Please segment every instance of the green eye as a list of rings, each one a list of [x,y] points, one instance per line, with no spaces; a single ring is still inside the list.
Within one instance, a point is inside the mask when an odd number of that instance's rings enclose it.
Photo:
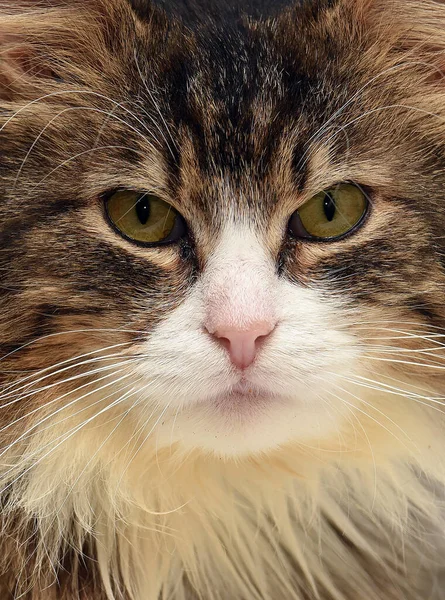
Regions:
[[[146,244],[161,244],[179,240],[185,233],[185,224],[183,219],[173,207],[152,193],[143,193],[132,191],[118,191],[109,196],[106,202],[107,215],[114,226],[123,236],[135,242]]]
[[[358,226],[366,214],[368,207],[367,197],[361,188],[353,184],[343,183],[319,193],[308,201],[293,214],[289,223],[289,229],[296,237],[319,240],[329,240],[338,238],[343,236]]]

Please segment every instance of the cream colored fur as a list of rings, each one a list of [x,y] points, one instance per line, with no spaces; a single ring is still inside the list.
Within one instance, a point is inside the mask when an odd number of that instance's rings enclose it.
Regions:
[[[427,600],[430,589],[417,596],[409,596],[411,583],[418,577],[419,557],[426,570],[439,573],[434,557],[440,558],[443,519],[437,499],[444,476],[440,437],[443,424],[410,406],[410,418],[405,418],[404,402],[411,402],[397,397],[382,426],[362,415],[347,425],[340,435],[316,448],[296,444],[271,454],[234,462],[193,452],[185,454],[177,447],[159,450],[152,438],[134,455],[138,445],[131,436],[135,425],[130,417],[116,428],[119,419],[101,425],[110,432],[106,443],[98,441],[94,423],[56,449],[45,459],[41,450],[21,462],[21,466],[41,458],[29,479],[21,478],[13,487],[15,499],[29,515],[36,518],[42,532],[38,552],[55,556],[65,544],[80,547],[85,536],[94,536],[102,575],[110,600],[121,597],[115,583],[119,572],[134,600],[155,600],[159,597],[181,600],[189,597],[182,578],[184,571],[203,599],[300,600],[305,597],[366,600],[407,599]],[[374,574],[366,571],[366,563],[380,567],[394,586],[384,598],[375,588]],[[357,546],[350,550],[328,524],[328,519]],[[301,572],[295,585],[293,565]],[[303,595],[298,586],[311,590],[311,596]],[[65,537],[75,521],[73,538]],[[342,581],[349,582],[345,593]],[[65,433],[59,423],[60,436]]]

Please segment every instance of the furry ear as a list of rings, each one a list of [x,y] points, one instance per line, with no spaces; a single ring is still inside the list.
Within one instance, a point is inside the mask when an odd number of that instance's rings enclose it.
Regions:
[[[419,64],[423,63],[429,74],[426,80],[445,82],[445,0],[315,0],[324,15],[322,22],[330,35],[340,32],[346,48],[353,41],[358,43],[364,54],[371,50],[374,55],[386,55],[386,59],[395,63],[400,60],[406,60],[410,58]]]
[[[0,5],[0,100],[12,100],[14,96],[14,88],[19,84],[20,80],[32,80],[36,78],[51,78],[53,74],[50,66],[42,54],[39,59],[38,44],[31,42],[23,25],[23,13],[20,17],[16,7],[5,9],[4,5]]]
[[[403,36],[407,46],[424,44],[428,42],[430,46],[445,47],[445,0],[340,0],[343,7],[354,6],[354,10],[363,19],[386,32],[392,31],[400,40]]]
[[[85,79],[101,76],[119,77],[126,54],[134,51],[134,42],[137,35],[146,35],[147,24],[143,25],[138,17],[149,18],[151,9],[147,0],[0,0],[0,99],[12,100],[19,96],[26,96],[42,89],[46,90],[61,82],[79,84],[97,83]]]
[[[368,13],[381,24],[387,22],[388,26],[395,31],[403,31],[408,43],[415,43],[423,42],[429,38],[432,44],[444,45],[445,41],[445,3],[440,0],[402,0],[355,0],[356,5],[361,8],[363,13]]]
[[[79,3],[75,0],[63,4],[59,1],[44,0],[39,2],[28,0],[15,0],[14,3],[0,1],[0,99],[11,100],[27,91],[35,90],[46,84],[63,79],[66,72],[67,63],[75,48],[80,49],[81,45],[85,47],[81,39],[92,26],[84,20]]]
[[[441,0],[356,0],[357,4],[362,6],[362,13],[372,22],[375,33],[381,36],[385,36],[392,41],[393,51],[401,55],[405,58],[410,56],[431,66],[429,81],[445,82],[445,3]]]

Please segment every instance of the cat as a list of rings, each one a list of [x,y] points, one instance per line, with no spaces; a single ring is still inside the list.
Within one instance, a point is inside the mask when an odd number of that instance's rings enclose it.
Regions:
[[[202,0],[0,0],[0,499],[0,599],[9,600],[445,600],[445,463],[445,235],[445,5],[431,0],[344,0],[221,2]]]

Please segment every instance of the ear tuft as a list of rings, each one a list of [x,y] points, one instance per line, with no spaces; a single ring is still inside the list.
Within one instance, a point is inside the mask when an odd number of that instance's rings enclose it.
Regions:
[[[329,13],[336,27],[340,28],[347,24],[352,35],[357,32],[364,48],[372,48],[381,54],[385,52],[392,61],[410,61],[427,70],[424,81],[445,83],[445,0],[337,0]],[[330,0],[318,0],[322,5]]]

